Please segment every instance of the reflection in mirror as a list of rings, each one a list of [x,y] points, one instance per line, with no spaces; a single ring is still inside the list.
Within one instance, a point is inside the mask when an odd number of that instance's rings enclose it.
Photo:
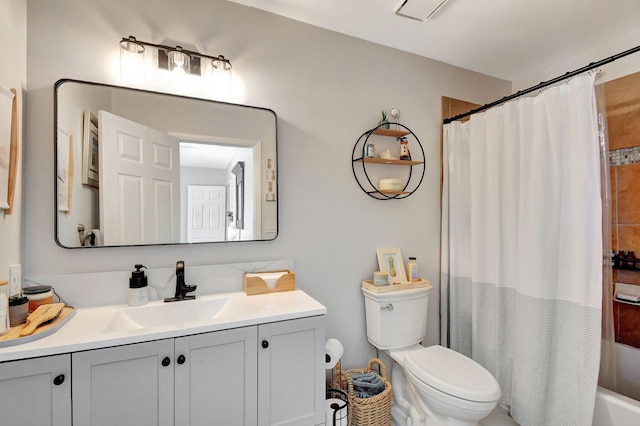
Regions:
[[[235,221],[235,225],[238,230],[244,229],[244,201],[245,197],[244,178],[244,162],[239,161],[234,167],[232,171],[235,177],[235,210],[236,214]]]
[[[56,242],[64,248],[264,240],[271,240],[277,236],[277,182],[272,182],[276,165],[276,117],[272,110],[71,80],[60,80],[56,85],[55,108],[56,130]]]

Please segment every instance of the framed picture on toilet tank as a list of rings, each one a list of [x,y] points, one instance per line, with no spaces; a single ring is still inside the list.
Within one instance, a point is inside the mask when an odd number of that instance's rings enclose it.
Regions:
[[[379,270],[387,273],[389,284],[402,283],[407,281],[403,263],[403,259],[399,248],[379,248],[377,251]]]

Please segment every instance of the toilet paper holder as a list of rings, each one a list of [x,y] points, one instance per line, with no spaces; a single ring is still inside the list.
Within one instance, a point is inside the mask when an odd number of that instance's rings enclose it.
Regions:
[[[331,369],[335,367],[338,363],[344,352],[344,348],[341,342],[334,338],[328,338],[325,343],[325,369]]]
[[[326,392],[326,403],[325,426],[347,426],[348,420],[348,397],[346,393],[339,389],[329,388]]]

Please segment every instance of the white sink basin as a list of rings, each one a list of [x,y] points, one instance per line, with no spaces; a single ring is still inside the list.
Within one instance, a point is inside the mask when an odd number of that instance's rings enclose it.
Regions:
[[[217,297],[215,298],[188,300],[168,303],[156,302],[143,306],[123,308],[118,311],[104,332],[122,331],[180,325],[187,323],[197,322],[209,320],[226,315],[231,312],[230,297]]]

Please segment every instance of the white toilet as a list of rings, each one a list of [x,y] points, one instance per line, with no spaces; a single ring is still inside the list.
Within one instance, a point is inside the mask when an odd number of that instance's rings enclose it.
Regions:
[[[491,413],[501,395],[500,388],[496,380],[484,367],[467,357],[442,346],[423,347],[419,343],[426,338],[428,296],[432,286],[413,289],[392,291],[385,293],[375,293],[362,287],[365,300],[365,308],[368,340],[377,348],[386,351],[395,360],[391,377],[394,401],[392,409],[392,417],[395,425],[472,426]]]

